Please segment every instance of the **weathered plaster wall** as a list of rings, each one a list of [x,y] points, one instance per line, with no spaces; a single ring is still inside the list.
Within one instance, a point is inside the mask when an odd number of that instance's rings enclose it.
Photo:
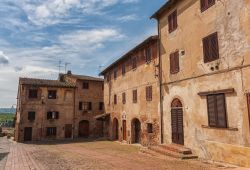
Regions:
[[[250,62],[250,1],[246,0],[217,0],[215,5],[201,13],[199,0],[187,0],[179,1],[170,9],[160,16],[159,21],[160,26],[161,52],[160,52],[163,62],[164,104],[164,143],[171,143],[171,103],[174,98],[178,98],[182,101],[184,114],[184,137],[185,145],[194,150],[200,157],[210,159],[217,161],[222,161],[244,166],[249,166],[247,159],[250,143],[249,118],[248,119],[247,103],[245,93],[250,92],[250,77],[250,70],[249,66]],[[228,123],[230,128],[235,128],[238,130],[202,128],[202,125],[208,125],[207,106],[206,97],[199,97],[199,92],[227,89],[234,88],[236,93],[230,94],[226,94],[226,99]],[[207,63],[203,63],[203,54],[202,39],[214,32],[218,32],[220,59],[213,62]],[[185,50],[185,55],[180,56],[180,73],[171,75],[169,70],[170,66],[169,55],[176,50]],[[178,29],[169,35],[168,31],[167,16],[176,8],[178,12]],[[225,159],[224,154],[231,155]],[[218,69],[211,70],[216,67],[218,65]],[[241,156],[238,154],[246,154]]]
[[[159,88],[158,77],[156,76],[157,70],[156,65],[158,64],[157,49],[157,44],[156,42],[151,45],[152,51],[152,61],[148,64],[145,63],[144,48],[134,53],[131,57],[139,57],[136,70],[131,70],[131,60],[129,59],[125,60],[126,66],[126,73],[124,77],[121,73],[121,64],[117,65],[114,69],[110,70],[107,74],[111,74],[111,81],[109,82],[105,81],[104,89],[105,113],[111,113],[111,119],[110,134],[111,138],[113,137],[112,124],[114,118],[117,118],[119,122],[119,139],[122,140],[122,120],[126,120],[127,138],[127,142],[131,144],[131,122],[134,118],[138,118],[141,123],[141,144],[146,145],[156,144],[160,142],[160,132],[159,128],[160,124],[159,117]],[[153,96],[151,101],[146,101],[146,86],[152,86]],[[147,123],[153,123],[153,134],[147,133]],[[132,91],[137,89],[137,103],[133,103],[133,98]],[[122,94],[124,91],[126,94],[126,104],[122,104]],[[117,78],[115,81],[113,73],[116,68],[117,70]],[[117,96],[117,105],[114,104],[114,97],[115,93]]]
[[[18,115],[17,125],[18,127],[16,131],[18,135],[16,139],[18,141],[23,141],[24,137],[24,127],[32,127],[32,140],[40,140],[47,139],[46,134],[46,127],[57,127],[57,134],[56,139],[61,139],[65,138],[65,134],[64,130],[65,124],[73,124],[74,106],[73,100],[74,96],[74,89],[60,88],[52,88],[42,87],[38,88],[40,96],[37,100],[28,100],[28,89],[31,87],[23,85],[20,92],[21,104],[20,111]],[[47,111],[59,111],[59,119],[53,120],[47,120]],[[57,89],[57,99],[48,99],[48,90]],[[28,112],[33,111],[36,113],[34,121],[28,121]]]

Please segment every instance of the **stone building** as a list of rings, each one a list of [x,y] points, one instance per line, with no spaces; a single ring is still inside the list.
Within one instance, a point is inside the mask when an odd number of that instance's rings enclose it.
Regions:
[[[161,82],[162,98],[161,113],[163,122],[162,127],[162,142],[166,144],[169,143],[176,143],[190,148],[201,158],[231,163],[244,166],[250,166],[250,114],[248,109],[250,102],[250,76],[250,0],[169,0],[166,4],[159,9],[152,17],[158,20],[160,59],[161,74],[160,78]]]
[[[19,142],[35,140],[61,139],[70,138],[100,136],[102,135],[100,127],[94,118],[94,116],[103,112],[103,106],[99,106],[104,101],[102,96],[103,92],[102,88],[103,84],[103,80],[99,78],[85,76],[73,75],[69,72],[70,74],[60,75],[58,80],[48,80],[25,78],[20,78],[19,82],[17,106],[15,130],[15,140]]]
[[[159,101],[159,90],[158,67],[158,55],[157,44],[158,40],[157,36],[151,36],[124,55],[100,73],[105,76],[104,89],[105,115],[106,127],[110,129],[108,134],[111,139],[122,141],[129,143],[140,143],[143,145],[149,145],[158,144],[160,141],[160,128],[158,107]]]

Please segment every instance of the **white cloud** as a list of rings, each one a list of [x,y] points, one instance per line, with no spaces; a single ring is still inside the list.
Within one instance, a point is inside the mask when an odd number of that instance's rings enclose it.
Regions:
[[[0,65],[5,65],[9,64],[9,59],[1,50],[0,52]]]
[[[129,14],[131,15],[127,15],[119,17],[117,20],[123,22],[134,21],[138,20],[138,16],[134,14]]]

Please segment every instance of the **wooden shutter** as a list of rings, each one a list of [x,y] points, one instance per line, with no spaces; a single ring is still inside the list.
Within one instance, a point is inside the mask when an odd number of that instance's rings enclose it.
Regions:
[[[219,51],[218,36],[217,32],[214,33],[204,38],[203,39],[203,47],[204,59],[204,63],[210,62],[218,59],[219,57]]]
[[[82,107],[83,103],[81,102],[79,102],[79,110],[82,110]]]
[[[216,121],[217,123],[216,118],[216,100],[214,96],[215,95],[210,95],[208,96],[207,97],[208,116],[208,120],[209,126],[214,127],[216,127]]]
[[[117,104],[117,95],[114,95],[114,104]]]
[[[92,102],[88,102],[88,110],[92,110]]]
[[[177,22],[177,10],[176,10],[168,16],[168,20],[169,32],[170,33],[177,29],[177,25],[178,27]]]
[[[175,52],[170,54],[170,72],[171,74],[175,74],[179,72],[179,51],[177,51]]]
[[[133,90],[133,103],[137,103],[137,90]]]
[[[152,101],[152,86],[148,86],[147,88],[146,86],[146,100],[148,101]]]
[[[56,112],[56,119],[59,119],[59,112]]]
[[[225,94],[218,94],[217,96],[216,94],[216,98],[217,112],[217,126],[222,128],[226,128],[227,126],[226,108],[225,99]]]
[[[249,128],[250,126],[250,93],[248,94],[247,95],[247,102],[248,112],[249,124]]]
[[[126,94],[124,92],[122,95],[122,101],[124,105],[126,102]]]

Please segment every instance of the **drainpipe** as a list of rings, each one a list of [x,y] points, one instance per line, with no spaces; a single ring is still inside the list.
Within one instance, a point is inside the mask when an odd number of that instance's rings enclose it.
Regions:
[[[164,141],[162,140],[164,140],[163,135],[164,137],[163,132],[164,132],[163,129],[163,100],[162,85],[162,64],[161,49],[160,30],[160,26],[159,21],[157,18],[158,30],[158,49],[159,65],[159,86],[160,90],[159,88],[160,92],[160,115],[161,133],[160,131],[161,135],[161,143],[162,145]]]

